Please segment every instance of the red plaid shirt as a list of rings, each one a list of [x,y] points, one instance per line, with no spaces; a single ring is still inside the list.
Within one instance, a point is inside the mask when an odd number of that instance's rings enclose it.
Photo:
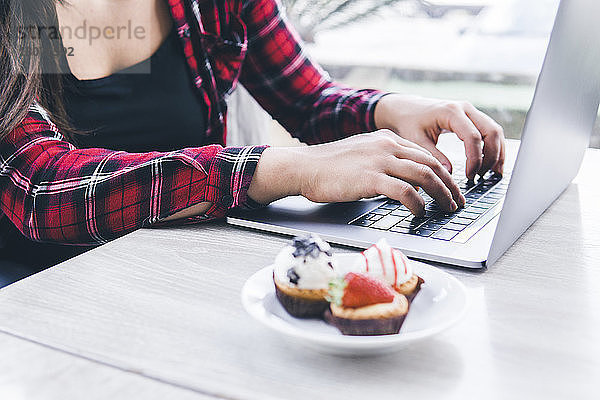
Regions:
[[[162,153],[156,152],[137,154],[101,149],[80,149],[67,142],[39,106],[32,107],[27,118],[12,132],[0,142],[0,220],[7,218],[27,237],[36,241],[84,245],[103,243],[144,226],[155,223],[179,211],[201,202],[209,202],[213,205],[202,218],[223,217],[229,208],[255,206],[246,194],[264,146],[224,147],[226,135],[226,99],[239,80],[269,113],[297,138],[308,143],[327,142],[357,133],[375,130],[374,107],[382,93],[370,90],[354,90],[332,82],[323,71],[308,58],[297,35],[286,22],[276,0],[168,0],[174,24],[180,37],[194,82],[208,109],[207,140],[214,145]]]

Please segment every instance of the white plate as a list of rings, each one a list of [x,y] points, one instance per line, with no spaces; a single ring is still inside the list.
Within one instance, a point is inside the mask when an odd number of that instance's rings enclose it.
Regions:
[[[411,305],[409,313],[399,333],[392,335],[370,336],[344,336],[334,327],[321,320],[294,318],[287,313],[276,298],[273,280],[273,266],[263,268],[250,277],[245,284],[242,291],[242,303],[247,312],[253,317],[268,327],[294,341],[321,352],[342,355],[362,355],[388,353],[398,350],[407,345],[432,336],[445,330],[462,318],[466,312],[468,301],[467,292],[463,284],[447,273],[430,265],[415,261],[411,261],[414,273],[423,278],[425,282]],[[357,254],[342,254],[334,256],[342,263],[351,263]]]

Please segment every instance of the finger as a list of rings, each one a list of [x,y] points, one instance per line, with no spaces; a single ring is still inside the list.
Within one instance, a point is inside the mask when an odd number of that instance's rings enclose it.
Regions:
[[[420,151],[427,154],[431,154],[429,150],[416,143],[403,138],[398,135],[392,131],[390,130],[382,130],[383,134],[393,139],[396,143],[406,147],[409,147]]]
[[[413,149],[403,148],[398,151],[398,156],[402,159],[409,159],[418,163],[426,165],[440,178],[443,183],[450,191],[455,202],[462,207],[466,204],[466,200],[460,191],[460,189],[457,184],[453,179],[449,171],[432,155],[428,155],[417,151]]]
[[[459,207],[452,198],[452,194],[448,188],[444,183],[429,166],[407,159],[394,158],[390,163],[387,173],[413,185],[422,187],[431,197],[435,199],[441,208],[447,211],[454,211]]]
[[[502,127],[490,117],[473,106],[467,103],[465,109],[467,115],[482,134],[484,143],[483,152],[483,162],[479,174],[482,175],[496,165],[501,156],[502,141],[504,140],[504,133]]]
[[[377,188],[377,192],[392,199],[400,201],[404,205],[416,216],[420,216],[424,214],[424,208],[425,204],[424,199],[420,196],[412,185],[400,179],[387,175],[382,174]]]
[[[501,140],[500,156],[498,160],[494,166],[492,167],[492,171],[498,174],[503,175],[504,170],[505,152],[505,147],[506,145],[505,140]]]
[[[453,168],[452,164],[448,158],[437,148],[435,144],[431,142],[432,143],[423,144],[423,147],[427,149],[444,167],[450,174],[452,174]]]
[[[467,116],[462,108],[456,108],[452,107],[452,112],[448,119],[448,127],[441,127],[443,128],[447,128],[454,132],[464,143],[467,158],[466,165],[466,175],[469,180],[474,180],[476,173],[480,170],[483,160],[482,147],[483,143],[481,134],[470,119]]]
[[[484,137],[483,160],[481,168],[478,172],[481,177],[496,164],[500,156],[501,146],[501,141],[499,136],[487,136]]]

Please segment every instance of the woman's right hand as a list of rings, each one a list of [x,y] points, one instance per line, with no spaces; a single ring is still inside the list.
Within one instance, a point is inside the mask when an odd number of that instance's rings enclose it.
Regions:
[[[415,215],[422,215],[425,202],[414,187],[422,187],[445,211],[454,211],[465,204],[465,199],[447,169],[425,149],[400,137],[390,130],[381,130],[373,133],[361,134],[326,144],[294,148],[270,148],[264,151],[259,162],[248,192],[249,196],[256,201],[264,204],[289,195],[301,195],[315,202],[338,202],[353,201],[383,195],[401,202]]]

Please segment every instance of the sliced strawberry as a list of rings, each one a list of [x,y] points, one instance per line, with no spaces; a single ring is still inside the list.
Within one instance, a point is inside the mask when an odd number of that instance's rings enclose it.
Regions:
[[[330,283],[329,300],[341,306],[351,308],[356,308],[381,303],[391,303],[394,299],[395,293],[390,286],[373,277],[363,274],[350,272],[341,280]]]

